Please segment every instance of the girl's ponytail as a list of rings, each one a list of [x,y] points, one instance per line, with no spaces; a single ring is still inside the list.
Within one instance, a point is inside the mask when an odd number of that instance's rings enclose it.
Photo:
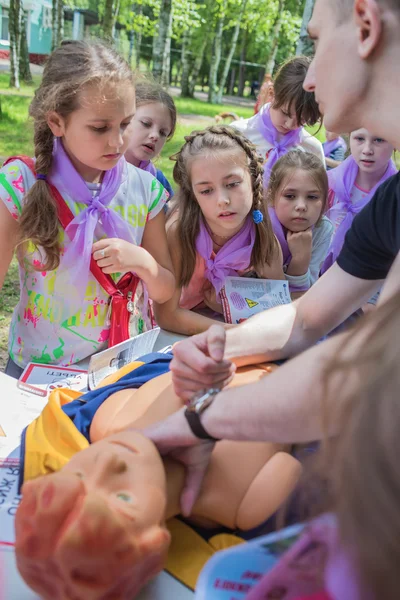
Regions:
[[[19,243],[25,243],[29,241],[37,248],[43,249],[44,253],[41,260],[40,270],[54,270],[59,266],[60,252],[59,227],[56,203],[45,180],[38,179],[26,194],[24,206],[19,223]],[[54,137],[45,120],[35,120],[34,142],[36,163],[35,167],[37,174],[48,176],[51,166]]]

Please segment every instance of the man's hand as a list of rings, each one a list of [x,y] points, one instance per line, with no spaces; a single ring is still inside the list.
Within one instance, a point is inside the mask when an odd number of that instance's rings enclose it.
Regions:
[[[185,407],[165,419],[145,429],[141,432],[151,439],[157,447],[161,455],[169,456],[182,463],[186,468],[186,477],[180,500],[182,516],[189,516],[199,493],[210,459],[215,443],[207,440],[201,440],[192,433],[184,415]]]
[[[170,366],[174,388],[177,395],[184,400],[188,400],[196,393],[207,388],[222,388],[230,382],[236,368],[234,364],[224,359],[225,339],[225,329],[218,325],[213,325],[206,331],[176,344],[173,349],[174,356]]]

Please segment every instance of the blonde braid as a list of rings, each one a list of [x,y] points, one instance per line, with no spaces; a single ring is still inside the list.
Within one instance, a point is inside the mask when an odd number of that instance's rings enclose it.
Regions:
[[[26,197],[25,205],[20,218],[20,236],[19,243],[23,244],[30,240],[36,248],[45,248],[45,255],[41,256],[40,270],[52,270],[57,268],[59,264],[60,252],[59,227],[57,207],[46,181],[38,179],[30,189]],[[48,175],[51,167],[54,137],[45,120],[36,120],[34,128],[35,169],[38,174]],[[46,219],[43,219],[43,211],[46,215]]]

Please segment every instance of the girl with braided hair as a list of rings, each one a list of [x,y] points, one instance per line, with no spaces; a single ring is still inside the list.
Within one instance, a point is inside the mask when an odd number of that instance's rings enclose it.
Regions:
[[[279,159],[272,169],[267,194],[269,213],[275,234],[281,246],[283,257],[283,266],[292,298],[301,297],[316,281],[327,254],[333,232],[333,224],[324,214],[327,205],[328,191],[328,178],[323,164],[315,155],[297,150],[292,150]]]
[[[155,305],[156,318],[161,327],[183,334],[193,334],[206,330],[215,320],[197,311],[206,308],[221,314],[220,292],[227,276],[253,276],[272,279],[284,279],[280,248],[274,235],[263,197],[263,168],[254,146],[241,134],[230,127],[222,126],[212,126],[202,131],[194,132],[185,138],[186,142],[179,153],[174,157],[176,161],[173,174],[178,187],[174,209],[167,225],[167,237],[176,276],[176,289],[172,299],[161,305]]]
[[[174,288],[174,278],[166,241],[164,207],[168,196],[161,184],[150,174],[127,163],[123,157],[130,141],[130,124],[135,113],[135,88],[132,73],[127,63],[116,52],[100,43],[73,41],[64,43],[49,56],[41,83],[30,106],[30,114],[34,122],[35,160],[20,156],[7,160],[0,173],[0,289],[15,249],[19,260],[21,289],[19,302],[13,314],[9,339],[10,360],[6,371],[17,378],[29,361],[65,365],[76,363],[107,347],[115,304],[114,289],[120,292],[120,280],[130,281],[135,273],[136,291],[132,293],[132,303],[137,307],[138,281],[146,285],[150,299],[162,302],[170,298]],[[146,304],[138,304],[137,334],[145,317]],[[110,297],[114,302],[109,312]]]

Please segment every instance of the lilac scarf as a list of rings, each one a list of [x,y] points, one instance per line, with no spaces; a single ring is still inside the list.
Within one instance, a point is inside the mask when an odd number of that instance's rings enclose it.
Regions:
[[[109,209],[108,205],[115,196],[123,180],[123,175],[126,164],[124,158],[120,159],[115,167],[104,172],[103,178],[99,195],[93,199],[91,192],[83,179],[76,170],[64,149],[61,141],[57,138],[54,145],[52,166],[49,179],[61,194],[65,193],[76,202],[86,204],[86,208],[73,219],[66,229],[66,233],[71,241],[65,253],[61,258],[60,267],[60,272],[68,272],[71,283],[78,289],[80,299],[83,299],[88,281],[90,269],[90,263],[95,229],[99,221],[108,237],[113,238],[120,238],[133,243],[135,242],[134,231],[123,218],[114,211]]]
[[[256,232],[255,225],[251,217],[252,216],[248,216],[245,223],[239,232],[224,245],[212,259],[213,243],[203,219],[200,222],[200,231],[196,241],[196,249],[199,254],[205,261],[206,266],[205,271],[205,276],[211,283],[215,289],[217,297],[224,284],[225,280],[227,276],[237,276],[237,271],[244,270],[250,266],[252,252],[255,240]]]
[[[281,247],[283,256],[283,264],[284,266],[289,264],[292,258],[286,238],[283,226],[280,222],[273,207],[269,207],[268,210],[272,225],[274,233],[276,236]]]
[[[333,236],[331,244],[325,261],[320,272],[323,273],[334,263],[342,248],[345,236],[351,225],[355,216],[365,207],[372,198],[379,186],[390,177],[397,173],[396,165],[390,160],[386,171],[380,180],[369,192],[363,200],[356,203],[352,203],[351,198],[351,193],[355,183],[359,168],[353,157],[349,156],[341,165],[333,169],[328,172],[329,188],[333,190],[335,197],[334,204],[327,213],[327,217],[332,221],[334,225],[343,212],[347,213],[339,225]]]
[[[157,170],[151,161],[141,161],[139,164],[138,168],[142,170],[148,171],[150,173],[156,178]]]
[[[333,140],[324,142],[323,145],[324,153],[325,157],[329,157],[331,153],[335,151],[336,149],[341,148],[346,152],[347,148],[347,146],[346,141],[341,137],[339,137]]]
[[[259,131],[269,143],[273,146],[269,153],[268,158],[264,166],[264,187],[267,187],[269,181],[271,170],[280,157],[287,153],[290,149],[300,144],[300,138],[302,127],[296,129],[282,136],[275,127],[272,122],[270,116],[270,103],[261,108],[258,117],[257,127]]]

